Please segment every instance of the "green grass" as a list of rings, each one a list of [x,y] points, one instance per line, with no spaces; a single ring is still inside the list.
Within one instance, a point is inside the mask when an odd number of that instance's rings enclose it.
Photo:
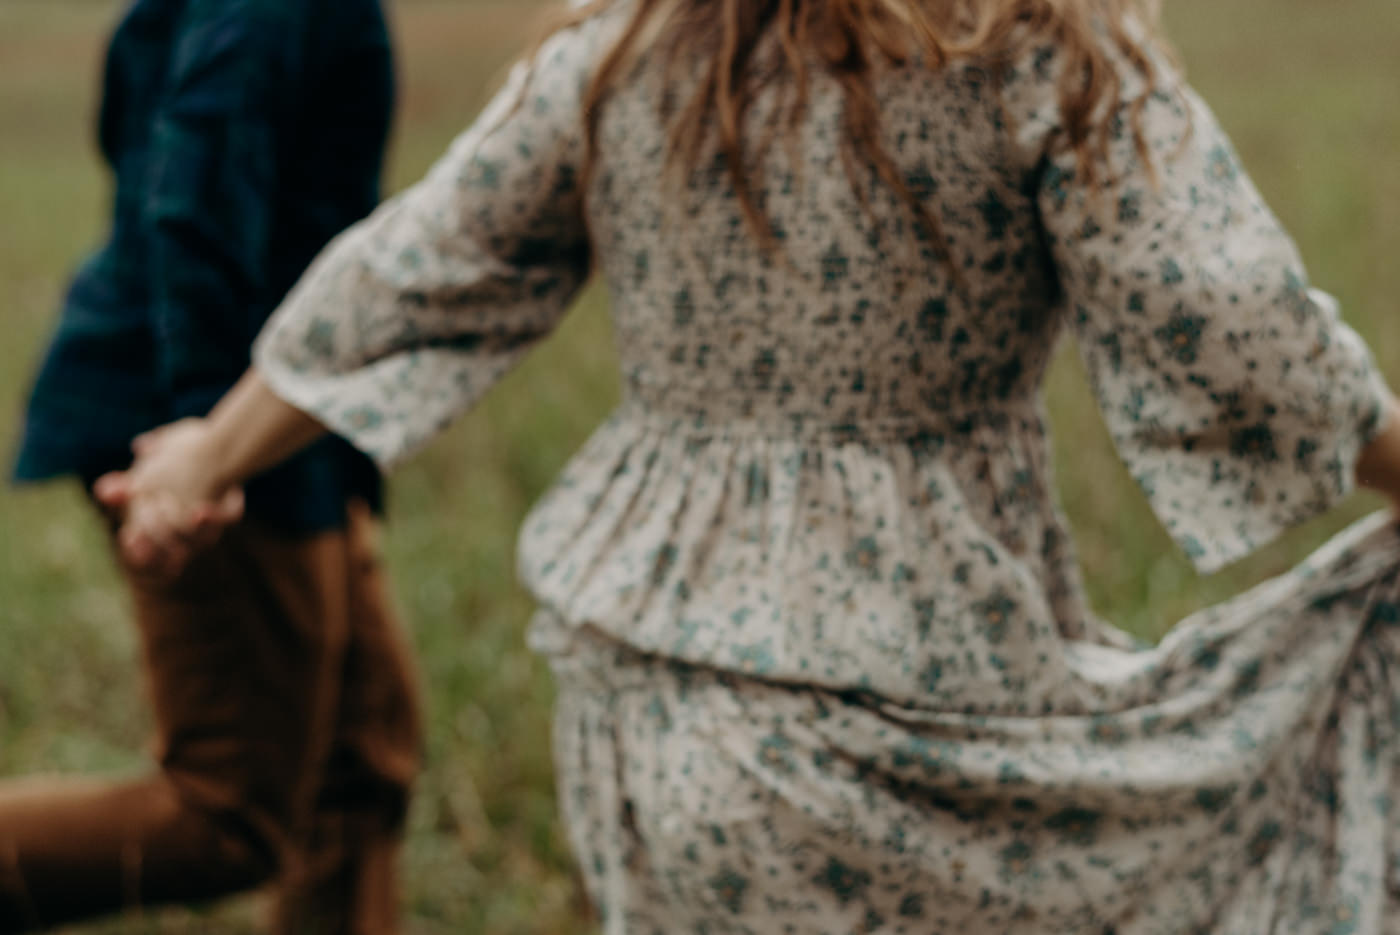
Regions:
[[[522,645],[531,603],[512,581],[515,530],[525,509],[616,398],[603,297],[586,297],[559,333],[475,412],[395,478],[388,546],[401,606],[420,650],[430,718],[428,766],[415,804],[406,873],[411,933],[585,933],[552,795],[548,746],[549,678]],[[1169,11],[1174,34],[1199,88],[1213,102],[1264,192],[1299,240],[1317,282],[1341,297],[1350,319],[1375,344],[1388,373],[1400,373],[1400,263],[1400,111],[1393,106],[1400,79],[1400,5],[1391,0],[1179,0]],[[0,493],[0,773],[139,769],[146,724],[125,601],[97,526],[75,490],[61,487]],[[106,184],[91,149],[91,124],[103,34],[117,10],[111,2],[35,1],[0,3],[0,284],[7,338],[0,342],[0,438],[13,439],[26,383],[72,264],[101,235]],[[1173,550],[1117,464],[1074,365],[1061,363],[1050,387],[1062,498],[1076,530],[1095,606],[1113,621],[1153,640],[1181,615],[1277,571],[1373,501],[1361,501],[1218,576],[1199,579]],[[405,85],[391,178],[395,189],[417,177],[471,117],[530,23],[523,0],[398,4],[395,10]],[[254,932],[257,900],[241,900],[205,913],[178,911],[95,926],[103,934]]]

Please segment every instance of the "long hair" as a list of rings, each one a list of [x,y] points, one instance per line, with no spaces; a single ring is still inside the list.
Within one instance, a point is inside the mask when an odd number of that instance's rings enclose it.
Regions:
[[[947,245],[938,221],[911,189],[880,142],[880,110],[871,79],[879,65],[904,65],[917,55],[932,70],[966,59],[1004,67],[1028,49],[1053,44],[1060,57],[1058,92],[1064,147],[1073,151],[1082,181],[1092,188],[1101,182],[1096,167],[1107,157],[1115,115],[1127,106],[1137,152],[1152,172],[1140,119],[1155,78],[1149,46],[1155,39],[1159,0],[594,0],[564,12],[551,26],[556,29],[578,24],[624,1],[636,6],[615,43],[596,70],[585,93],[585,181],[596,155],[601,112],[611,91],[642,54],[657,53],[667,63],[668,79],[689,68],[691,95],[664,114],[669,126],[668,166],[692,171],[715,153],[720,156],[749,227],[766,248],[774,244],[773,230],[752,183],[752,162],[773,139],[744,139],[745,116],[761,88],[772,85],[781,92],[778,131],[790,134],[799,125],[809,101],[811,70],[818,67],[835,78],[843,91],[844,161],[858,198],[864,199],[855,172],[863,162],[911,208],[923,233],[946,262]],[[1116,53],[1142,74],[1141,91],[1127,101],[1120,69],[1109,58]],[[759,61],[756,53],[769,34],[776,37],[780,54]]]

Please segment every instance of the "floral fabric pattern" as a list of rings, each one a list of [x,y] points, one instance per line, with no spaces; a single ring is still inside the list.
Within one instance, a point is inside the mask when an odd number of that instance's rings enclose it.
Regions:
[[[553,38],[424,180],[338,240],[317,262],[260,339],[255,359],[273,389],[388,465],[412,454],[548,333],[594,267],[610,288],[624,399],[532,512],[520,537],[520,572],[544,609],[531,639],[560,668],[560,785],[584,871],[612,932],[962,932],[1082,933],[1385,932],[1394,868],[1388,789],[1394,761],[1394,533],[1365,526],[1277,583],[1181,624],[1161,648],[1139,650],[1088,611],[1065,524],[1055,505],[1039,389],[1058,338],[1073,334],[1120,452],[1171,534],[1203,569],[1218,568],[1347,495],[1357,453],[1375,431],[1387,392],[1363,344],[1309,281],[1291,242],[1252,186],[1210,111],[1165,65],[1141,115],[1148,158],[1140,156],[1126,107],[1092,190],[1065,149],[1052,48],[996,76],[974,62],[934,72],[912,63],[877,77],[886,149],[947,234],[948,264],[892,191],[846,174],[839,86],[817,75],[797,138],[753,158],[780,251],[758,250],[720,164],[678,178],[664,169],[663,67],[644,58],[603,108],[595,173],[585,180],[581,93],[627,5]],[[777,104],[762,95],[750,118],[757,139]],[[1143,80],[1120,64],[1129,93]]]
[[[1373,518],[1353,528],[1284,579],[1183,622],[1159,648],[1136,653],[1080,647],[1074,665],[1103,689],[1098,708],[1086,715],[1031,718],[910,709],[861,693],[782,685],[637,653],[590,628],[574,629],[546,612],[536,624],[536,639],[554,639],[558,684],[555,737],[561,801],[577,856],[602,907],[607,934],[801,935],[1012,933],[1019,935],[1306,935],[1380,935],[1395,932],[1400,905],[1395,817],[1397,685],[1391,678],[1400,643],[1400,535],[1388,520]]]

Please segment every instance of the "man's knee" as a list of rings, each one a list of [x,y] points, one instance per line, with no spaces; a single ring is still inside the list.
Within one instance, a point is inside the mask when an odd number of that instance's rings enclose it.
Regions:
[[[158,816],[152,822],[141,858],[144,889],[193,891],[195,895],[182,898],[215,897],[255,888],[277,877],[285,862],[290,836],[280,821],[244,804],[218,805],[203,802],[184,793],[168,776],[161,784],[163,799]]]

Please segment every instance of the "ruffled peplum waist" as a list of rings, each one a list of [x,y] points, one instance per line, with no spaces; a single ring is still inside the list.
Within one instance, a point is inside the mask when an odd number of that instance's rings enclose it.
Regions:
[[[529,516],[521,535],[519,565],[523,580],[541,603],[569,626],[587,625],[644,652],[777,680],[872,692],[908,704],[941,707],[982,697],[990,710],[1074,707],[1059,652],[1065,635],[1080,636],[1086,622],[1076,583],[1060,579],[1059,570],[1073,565],[1048,486],[1045,426],[1034,403],[932,419],[830,423],[790,417],[710,420],[703,413],[650,409],[629,401],[600,427]]]

